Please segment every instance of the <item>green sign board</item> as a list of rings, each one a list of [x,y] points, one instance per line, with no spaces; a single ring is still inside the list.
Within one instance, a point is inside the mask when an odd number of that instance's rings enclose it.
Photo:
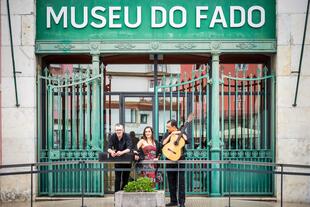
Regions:
[[[37,27],[36,37],[37,41],[90,41],[94,40],[98,41],[107,40],[275,40],[275,0],[179,0],[175,1],[169,0],[120,0],[116,1],[106,0],[37,0],[36,3],[37,12],[36,17]]]

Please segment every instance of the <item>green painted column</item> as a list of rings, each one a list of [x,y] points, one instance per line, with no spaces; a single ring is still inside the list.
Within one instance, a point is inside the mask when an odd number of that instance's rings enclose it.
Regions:
[[[220,100],[219,91],[219,53],[212,53],[212,101],[211,108],[212,106],[211,129],[211,138],[212,136],[211,145],[211,159],[212,161],[216,161],[220,160],[220,141],[219,132],[220,128],[219,117],[219,98]],[[211,171],[211,196],[219,196],[221,195],[220,182],[220,171],[216,170],[220,168],[220,164],[212,164],[211,166],[214,171]]]
[[[100,113],[100,86],[99,82],[96,78],[93,82],[92,89],[92,108],[91,106],[92,112],[92,133],[91,148],[97,150],[99,150],[100,142],[99,144],[100,138],[100,119],[99,121]],[[96,53],[92,55],[92,68],[93,72],[92,75],[93,77],[98,75],[99,73],[99,59],[100,55]]]

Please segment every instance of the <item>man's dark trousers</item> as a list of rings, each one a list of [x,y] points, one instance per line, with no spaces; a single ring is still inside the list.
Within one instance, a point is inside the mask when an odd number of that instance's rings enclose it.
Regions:
[[[129,164],[115,164],[115,192],[122,190],[123,190],[124,187],[128,182],[129,177],[130,173],[131,165]],[[120,169],[124,169],[124,168],[128,171],[119,171]]]
[[[185,166],[183,165],[185,164],[179,164],[179,172],[178,169],[178,164],[167,164],[166,168],[167,166],[168,170],[170,168],[174,170],[172,171],[167,171],[168,180],[169,186],[170,198],[170,202],[173,203],[185,204],[185,173],[183,170]],[[177,190],[178,192],[178,200],[177,197]]]

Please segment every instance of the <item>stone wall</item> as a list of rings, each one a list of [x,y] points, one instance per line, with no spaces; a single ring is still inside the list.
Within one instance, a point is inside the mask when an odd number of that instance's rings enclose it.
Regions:
[[[310,164],[310,132],[309,128],[310,124],[310,95],[309,91],[310,79],[310,21],[308,21],[307,32],[308,32],[305,44],[297,104],[297,108],[292,106],[294,101],[297,79],[297,75],[296,71],[298,71],[304,27],[305,17],[307,5],[307,0],[277,0],[277,35],[278,43],[277,54],[275,58],[275,65],[277,76],[277,99],[276,103],[277,113],[277,146],[277,162],[281,163]],[[284,197],[286,201],[310,202],[310,181],[309,177],[299,177],[285,176],[284,181]],[[280,191],[280,183],[278,178],[278,198]]]
[[[26,163],[35,162],[36,150],[36,93],[35,89],[36,69],[36,60],[34,51],[35,31],[35,0],[10,0],[14,50],[15,52],[16,70],[23,73],[17,75],[17,85],[20,107],[16,107],[10,47],[8,20],[6,5],[6,0],[1,0],[1,87],[2,101],[1,105],[2,119],[2,164]],[[297,107],[292,107],[297,79],[297,73],[299,60],[302,40],[307,0],[277,0],[277,27],[278,51],[273,60],[273,64],[277,75],[277,97],[276,105],[277,115],[276,126],[277,138],[276,142],[277,162],[287,163],[310,164],[310,95],[309,91],[310,79],[310,37],[310,19],[308,23],[308,34],[306,40],[298,97]],[[0,177],[0,191],[1,199],[7,200],[27,199],[30,191],[29,176],[21,176],[15,177]],[[286,176],[284,182],[285,190],[284,195],[286,201],[303,201],[310,202],[310,179],[306,177],[297,177]],[[279,181],[277,188],[279,194]]]
[[[2,126],[2,164],[26,163],[35,162],[36,134],[36,112],[35,103],[36,89],[35,85],[36,61],[34,50],[35,34],[35,0],[10,0],[10,6],[12,31],[16,70],[21,73],[17,75],[17,84],[18,96],[20,107],[16,107],[11,52],[10,39],[6,0],[1,0],[1,79],[2,101],[1,105],[2,119],[1,128]],[[0,178],[0,195],[2,200],[23,200],[28,198],[30,194],[30,185],[28,176],[9,176]]]

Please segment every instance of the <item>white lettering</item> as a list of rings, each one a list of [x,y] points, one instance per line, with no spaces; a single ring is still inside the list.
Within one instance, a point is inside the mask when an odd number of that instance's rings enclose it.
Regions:
[[[201,26],[201,19],[207,19],[208,16],[207,15],[203,15],[202,16],[201,11],[206,11],[208,10],[208,6],[197,6],[196,9],[196,28],[200,28]]]
[[[168,25],[176,29],[185,27],[187,24],[187,11],[185,7],[181,6],[175,6],[167,8],[163,6],[151,6],[151,21],[150,23],[142,16],[148,11],[141,11],[144,9],[149,9],[141,6],[132,7],[128,6],[110,6],[109,8],[101,6],[95,6],[91,8],[84,6],[82,10],[74,6],[70,7],[63,7],[55,9],[51,6],[46,6],[46,28],[48,29],[53,27],[62,26],[62,28],[68,28],[68,20],[73,28],[81,29],[88,27],[99,29],[107,27],[108,28],[121,28],[124,26],[128,28],[137,28],[142,25],[149,25],[153,28],[162,28],[168,26]],[[266,22],[266,11],[262,6],[254,5],[247,9],[242,6],[237,5],[233,6],[215,6],[214,11],[209,10],[209,6],[195,6],[195,20],[191,21],[191,26],[195,23],[195,28],[214,28],[215,26],[225,28],[240,28],[248,25],[252,28],[260,28],[264,26]],[[224,14],[224,9],[228,12]],[[229,25],[227,25],[227,21],[229,21]],[[198,32],[206,32],[205,30]]]
[[[78,24],[76,23],[75,14],[75,7],[71,7],[71,25],[75,28],[80,28],[78,29],[86,27],[88,22],[88,7],[84,7],[83,10],[83,22],[82,24]]]
[[[262,27],[265,23],[265,12],[264,8],[263,8],[259,6],[253,6],[249,8],[248,13],[248,22],[249,26],[254,27],[252,28],[257,28]],[[260,22],[256,24],[252,22],[254,21],[253,20],[252,15],[255,10],[259,11],[260,13]]]
[[[151,9],[151,27],[154,28],[160,28],[165,26],[167,22],[167,13],[165,9],[166,8],[164,8],[160,6],[153,6]],[[162,17],[162,21],[160,23],[156,23],[156,11],[159,11],[160,12]]]
[[[234,28],[238,27],[242,27],[245,23],[245,9],[239,6],[231,6],[230,9],[230,27]],[[238,23],[236,23],[235,18],[235,11],[239,11],[240,13],[240,22]]]
[[[172,27],[177,28],[181,28],[185,26],[187,21],[187,16],[185,8],[180,6],[176,6],[172,8],[171,8],[169,12],[169,22]],[[180,24],[175,23],[174,19],[174,15],[175,11],[181,11],[182,20]]]
[[[141,24],[141,6],[138,6],[137,9],[137,18],[136,23],[133,24],[129,23],[129,17],[128,10],[128,6],[125,6],[125,15],[124,13],[125,19],[125,25],[129,28],[136,28],[140,26]]]
[[[223,11],[221,6],[216,6],[215,11],[214,11],[212,19],[210,24],[210,28],[214,28],[214,25],[217,23],[223,24],[221,25],[225,28],[227,28],[227,23],[225,19]],[[217,19],[218,14],[220,15],[220,19]]]
[[[105,8],[104,7],[96,6],[98,7],[94,7],[91,11],[91,13],[92,17],[93,17],[101,22],[101,23],[98,24],[94,22],[91,22],[91,26],[93,26],[95,28],[101,28],[105,27],[106,23],[106,21],[105,17],[102,16],[96,13],[98,11],[104,12],[105,10]]]
[[[122,26],[123,25],[114,23],[114,20],[116,20],[120,19],[120,15],[118,14],[114,14],[114,11],[120,11],[121,9],[121,7],[119,6],[112,6],[114,7],[109,7],[109,27],[112,28],[121,28]]]
[[[61,7],[61,9],[58,14],[57,17],[52,7],[47,7],[47,19],[46,17],[47,28],[51,28],[51,17],[50,19],[51,15],[56,25],[59,24],[60,21],[63,16],[63,27],[66,28],[67,28],[67,7]]]

